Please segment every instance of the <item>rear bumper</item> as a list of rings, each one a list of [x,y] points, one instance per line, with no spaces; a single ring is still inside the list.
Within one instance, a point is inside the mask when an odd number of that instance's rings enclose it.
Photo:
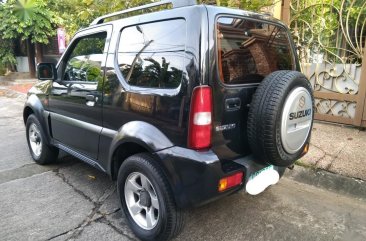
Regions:
[[[251,174],[268,166],[256,163],[253,157],[249,156],[232,161],[225,162],[221,162],[217,156],[211,150],[203,152],[196,151],[179,147],[173,147],[154,153],[155,157],[160,160],[170,183],[178,206],[182,208],[195,206],[199,206],[235,192],[243,188]],[[223,192],[218,191],[219,179],[225,177],[240,171],[244,172],[243,184]],[[284,172],[285,168],[281,168],[275,167],[280,174]]]

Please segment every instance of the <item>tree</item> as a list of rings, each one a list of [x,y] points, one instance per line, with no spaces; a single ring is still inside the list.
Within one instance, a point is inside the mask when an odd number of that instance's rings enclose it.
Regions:
[[[51,0],[48,4],[54,12],[58,12],[63,20],[62,24],[65,28],[67,33],[72,36],[77,31],[81,28],[86,27],[96,18],[100,16],[130,8],[154,2],[153,0],[118,0],[120,1],[112,0]]]
[[[60,13],[60,16],[63,20],[63,24],[68,34],[72,35],[79,29],[87,26],[97,17],[110,13],[158,1],[156,0],[122,0],[118,1],[112,0],[51,0],[49,4],[53,11]],[[254,11],[259,11],[265,7],[273,6],[274,0],[199,0],[196,2],[200,3],[231,7]]]
[[[252,11],[261,11],[263,8],[272,6],[274,4],[274,0],[200,0],[197,2],[208,4],[212,4],[220,6],[237,8]]]
[[[52,11],[48,8],[45,0],[9,0],[5,3],[0,5],[0,34],[3,39],[15,39],[19,38],[26,41],[29,67],[31,76],[35,78],[35,53],[34,44],[46,44],[49,42],[48,38],[56,34],[55,28],[60,21],[60,18]],[[36,54],[40,54],[38,50]],[[36,57],[40,59],[40,55]]]
[[[10,68],[8,69],[13,70],[15,69],[14,66],[16,64],[16,60],[14,56],[12,40],[8,39],[2,39],[0,36],[0,66],[4,67],[5,68]]]

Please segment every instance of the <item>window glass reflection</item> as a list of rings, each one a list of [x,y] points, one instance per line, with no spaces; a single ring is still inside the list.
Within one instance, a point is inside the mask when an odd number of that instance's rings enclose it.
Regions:
[[[67,61],[64,76],[64,80],[77,81],[97,82],[102,80],[102,75],[101,66],[102,62],[105,57],[103,53],[107,34],[105,33],[101,33],[82,38],[78,40]]]
[[[131,85],[142,87],[161,88],[177,88],[180,84],[183,76],[183,72],[185,55],[186,31],[186,25],[185,20],[181,19],[151,23],[128,27],[122,30],[118,53],[118,61],[119,67],[126,81]]]
[[[294,60],[291,51],[291,47],[287,33],[284,28],[266,23],[238,18],[222,17],[218,19],[217,26],[218,66],[221,80],[227,84],[259,83],[267,75],[277,70],[292,70],[294,67]]]

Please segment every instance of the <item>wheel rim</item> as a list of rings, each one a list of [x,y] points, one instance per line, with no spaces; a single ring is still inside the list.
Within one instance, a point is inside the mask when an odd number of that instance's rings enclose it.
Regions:
[[[29,128],[28,134],[30,146],[33,153],[36,157],[39,157],[41,155],[42,151],[42,140],[40,132],[37,126],[33,123],[32,123]]]
[[[312,98],[308,90],[302,87],[298,87],[292,91],[287,98],[285,104],[282,115],[281,134],[281,138],[282,144],[284,148],[287,153],[293,154],[300,150],[305,143],[307,139],[311,129],[313,114]]]
[[[125,184],[124,193],[127,207],[131,216],[137,225],[146,230],[150,230],[154,228],[157,224],[160,216],[158,198],[154,188],[150,181],[146,176],[141,173],[137,172],[132,172],[127,178]]]

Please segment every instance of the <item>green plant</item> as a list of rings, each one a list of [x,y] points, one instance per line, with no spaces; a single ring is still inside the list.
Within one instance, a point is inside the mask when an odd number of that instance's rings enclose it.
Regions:
[[[6,71],[6,69],[0,62],[0,76],[1,76],[5,75]]]
[[[50,0],[48,5],[52,11],[59,13],[62,20],[62,24],[65,28],[67,32],[70,36],[74,35],[80,28],[86,27],[96,18],[102,15],[121,10],[153,2],[155,1],[150,0],[122,0],[118,1],[112,0]]]
[[[33,43],[42,43],[46,44],[49,42],[48,38],[56,34],[55,28],[60,21],[60,19],[55,12],[51,11],[47,4],[47,1],[43,0],[9,0],[5,3],[0,5],[0,35],[4,39],[15,39],[19,38],[22,40],[26,40],[28,52],[28,59],[30,71],[32,76],[35,76],[34,48]]]
[[[12,66],[16,64],[16,60],[14,54],[12,41],[8,39],[1,39],[0,37],[0,66],[2,67],[3,73],[8,67],[11,68],[12,68]]]
[[[263,8],[272,6],[273,5],[275,0],[201,0],[197,2],[208,4],[212,4],[220,6],[236,8],[252,11],[261,11]]]
[[[52,11],[60,13],[60,17],[62,18],[62,24],[66,29],[68,34],[72,36],[80,28],[88,26],[94,19],[102,15],[121,10],[154,2],[158,0],[120,0],[122,1],[109,0],[51,0],[48,5]],[[198,3],[212,4],[220,6],[224,6],[237,8],[254,11],[260,11],[262,8],[272,6],[275,0],[198,0]]]
[[[305,62],[310,62],[317,61],[315,56],[321,55],[324,62],[345,63],[361,63],[366,32],[366,2],[362,0],[293,0],[291,3],[291,28],[295,41],[298,46],[301,59]]]

